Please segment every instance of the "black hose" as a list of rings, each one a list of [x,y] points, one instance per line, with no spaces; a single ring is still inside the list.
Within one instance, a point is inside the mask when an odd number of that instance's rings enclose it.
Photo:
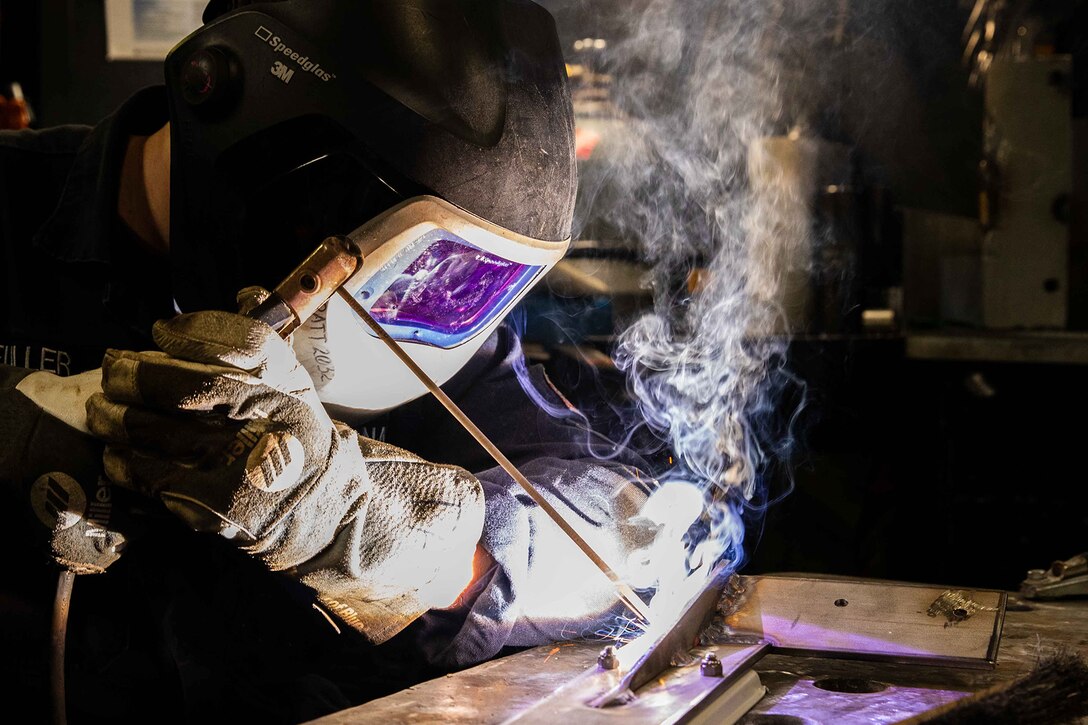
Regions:
[[[73,584],[76,576],[72,571],[64,570],[59,575],[53,613],[51,640],[51,659],[50,666],[51,674],[52,720],[55,725],[66,725],[65,672],[65,648],[66,632]]]

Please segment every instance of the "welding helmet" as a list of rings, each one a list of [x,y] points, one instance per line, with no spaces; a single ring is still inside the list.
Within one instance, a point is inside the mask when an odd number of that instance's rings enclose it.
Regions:
[[[273,286],[327,236],[351,235],[367,256],[346,287],[434,379],[442,383],[463,366],[514,305],[566,253],[576,187],[572,112],[562,55],[551,15],[527,0],[274,0],[267,2],[224,0],[208,5],[204,26],[176,45],[165,61],[171,124],[171,258],[175,299],[180,310],[232,309],[237,291],[249,285]],[[336,297],[292,337],[297,353],[312,375],[323,400],[359,411],[381,411],[420,396],[425,390]]]

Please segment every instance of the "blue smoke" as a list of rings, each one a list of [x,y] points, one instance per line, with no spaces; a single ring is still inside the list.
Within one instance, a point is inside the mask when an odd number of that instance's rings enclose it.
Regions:
[[[596,386],[602,394],[596,401],[608,409],[606,416],[594,415],[592,420],[582,408],[554,402],[547,397],[533,380],[525,357],[519,357],[514,361],[513,370],[523,391],[538,407],[554,419],[566,421],[584,436],[583,445],[586,454],[603,462],[611,461],[626,453],[632,452],[642,454],[656,452],[660,446],[649,449],[635,444],[634,439],[646,424],[637,418],[637,410],[628,403],[619,403],[609,400],[603,385]],[[506,321],[520,338],[524,338],[527,324],[525,310],[518,306],[510,314]],[[573,329],[564,329],[564,325],[553,317],[550,322],[564,332],[566,339],[577,340],[578,336]],[[595,375],[592,365],[585,361],[584,369]]]
[[[691,568],[722,559],[738,567],[744,559],[745,531],[759,532],[766,509],[791,491],[790,461],[805,400],[805,385],[789,371],[787,352],[795,316],[786,301],[793,286],[808,278],[815,244],[810,207],[814,192],[813,149],[805,144],[806,130],[819,113],[835,68],[825,60],[834,38],[842,35],[841,6],[802,0],[642,0],[622,5],[623,21],[612,18],[601,25],[622,25],[600,60],[611,79],[611,121],[597,161],[582,175],[577,227],[610,230],[620,239],[636,241],[639,258],[647,265],[654,303],[621,332],[612,358],[625,376],[631,406],[614,410],[625,429],[620,442],[631,445],[635,431],[650,430],[656,442],[670,453],[668,469],[650,472],[660,478],[689,482],[704,492],[705,515],[688,533]],[[555,416],[570,418],[587,431],[587,449],[595,455],[603,451],[586,415],[540,403]],[[520,371],[527,394],[533,395],[526,371]],[[773,492],[769,480],[786,482]]]

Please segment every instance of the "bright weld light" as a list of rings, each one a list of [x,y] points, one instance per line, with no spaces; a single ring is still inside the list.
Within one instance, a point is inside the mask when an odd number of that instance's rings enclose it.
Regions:
[[[658,532],[651,546],[633,553],[629,561],[630,583],[636,588],[656,587],[656,593],[650,603],[650,621],[642,632],[618,650],[621,668],[629,668],[645,654],[650,645],[674,626],[684,608],[705,585],[710,567],[704,564],[688,575],[688,553],[683,536],[703,512],[703,494],[698,487],[683,481],[667,481],[654,491],[641,508],[639,518],[658,527]],[[714,542],[704,542],[696,551],[696,556],[708,553],[701,561],[712,562],[719,546]],[[622,632],[616,639],[623,639],[631,632]]]
[[[639,517],[647,523],[657,527],[658,532],[650,546],[632,553],[628,562],[628,584],[637,589],[647,589],[656,586],[660,590],[669,587],[672,578],[682,574],[686,568],[687,551],[682,538],[703,511],[703,494],[698,488],[685,482],[671,481],[663,484],[651,494],[641,509]]]
[[[650,622],[645,631],[635,639],[617,650],[621,670],[628,670],[647,652],[650,646],[671,630],[679,620],[684,608],[706,584],[710,567],[703,566],[669,588],[660,590],[650,603]]]

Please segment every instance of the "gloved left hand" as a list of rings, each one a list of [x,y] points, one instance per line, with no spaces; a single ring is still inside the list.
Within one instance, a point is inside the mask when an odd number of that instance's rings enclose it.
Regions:
[[[284,569],[310,559],[328,545],[338,528],[371,487],[353,430],[330,420],[288,345],[266,326],[239,315],[222,312],[200,312],[157,323],[152,334],[163,352],[108,351],[103,362],[103,394],[92,396],[87,407],[89,429],[109,443],[103,456],[106,473],[115,483],[161,499],[166,506],[196,530],[217,533],[244,546],[274,569]]]
[[[286,570],[314,589],[327,607],[375,642],[383,641],[428,609],[447,605],[468,582],[472,558],[483,523],[482,491],[478,480],[460,468],[431,464],[405,451],[361,438],[354,430],[329,418],[289,344],[264,324],[236,314],[215,311],[186,314],[155,324],[154,339],[164,352],[108,352],[103,365],[103,393],[88,401],[89,428],[109,443],[104,456],[106,473],[114,482],[161,499],[167,507],[197,530],[214,532],[231,539],[274,570]]]

